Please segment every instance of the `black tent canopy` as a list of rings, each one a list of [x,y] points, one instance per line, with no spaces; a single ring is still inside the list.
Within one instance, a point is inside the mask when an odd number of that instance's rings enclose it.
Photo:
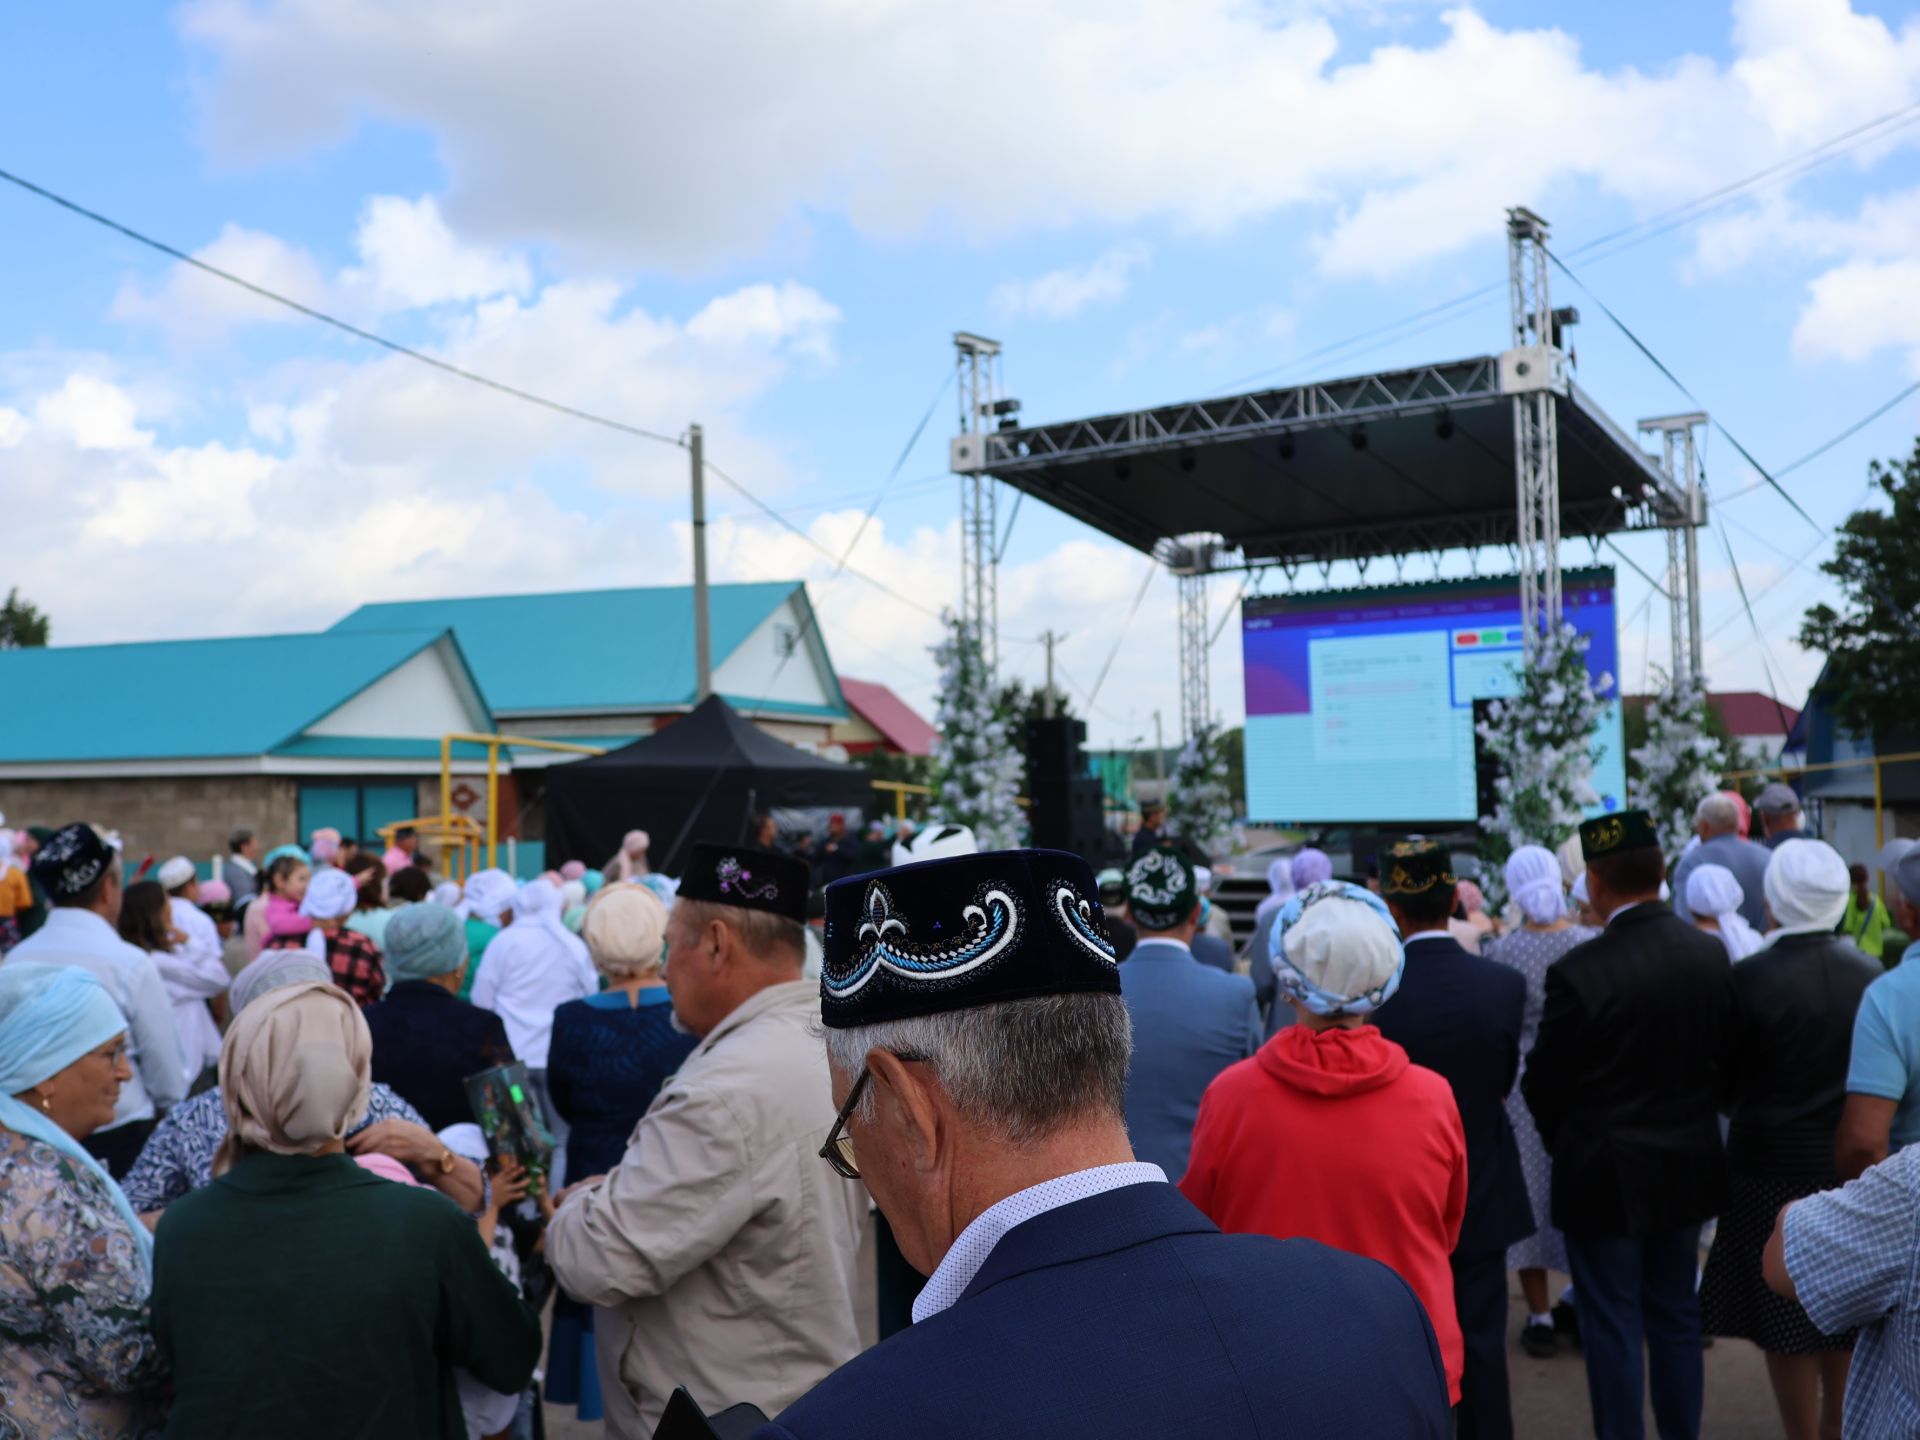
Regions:
[[[715,695],[663,730],[611,752],[552,767],[546,773],[546,845],[550,864],[577,859],[593,866],[617,851],[627,830],[647,829],[653,842],[651,863],[662,871],[676,874],[693,842],[740,843],[754,811],[817,806],[856,808],[871,804],[871,778],[867,769],[826,760],[775,739]]]

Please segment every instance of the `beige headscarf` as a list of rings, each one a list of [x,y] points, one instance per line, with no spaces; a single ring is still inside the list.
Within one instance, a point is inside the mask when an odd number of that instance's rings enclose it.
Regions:
[[[224,1174],[248,1147],[285,1155],[310,1154],[329,1141],[343,1138],[351,1123],[366,1112],[370,1085],[371,1038],[359,1009],[346,994],[330,984],[308,983],[281,988],[262,995],[237,1014],[222,1046],[218,1074],[229,1127],[212,1165],[214,1175]]]

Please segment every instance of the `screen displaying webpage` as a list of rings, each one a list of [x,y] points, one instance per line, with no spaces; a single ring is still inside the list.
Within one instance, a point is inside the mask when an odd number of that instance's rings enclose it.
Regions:
[[[1518,579],[1506,577],[1248,599],[1243,608],[1248,818],[1269,823],[1468,821],[1477,818],[1473,701],[1514,694],[1522,643]],[[1587,663],[1593,674],[1619,675],[1613,571],[1598,569],[1564,573],[1563,607],[1566,618],[1590,640]],[[1618,698],[1606,703],[1594,745],[1596,814],[1625,805],[1625,767]]]

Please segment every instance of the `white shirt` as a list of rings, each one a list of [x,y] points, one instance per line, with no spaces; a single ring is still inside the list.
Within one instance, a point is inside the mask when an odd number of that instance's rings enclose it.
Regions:
[[[186,1090],[171,1002],[152,958],[120,937],[114,927],[94,911],[70,907],[53,907],[40,929],[14,947],[4,959],[79,966],[96,975],[128,1020],[128,1044],[133,1076],[122,1087],[111,1128],[154,1117],[157,1108],[171,1107],[185,1097]]]
[[[917,1324],[951,1307],[971,1284],[1000,1240],[1018,1225],[1054,1209],[1128,1185],[1168,1182],[1160,1166],[1136,1161],[1099,1166],[1056,1177],[1003,1198],[976,1217],[956,1239],[912,1305],[912,1320]]]
[[[189,1088],[207,1067],[218,1063],[221,1038],[206,1001],[226,992],[231,980],[222,957],[223,947],[214,921],[185,897],[170,896],[169,903],[172,925],[186,935],[186,941],[170,954],[154,953],[153,959],[172,1004],[183,1068]]]
[[[534,1071],[546,1069],[554,1010],[561,1004],[598,992],[598,978],[583,942],[535,921],[517,920],[490,941],[482,956],[470,995],[473,1004],[500,1014],[516,1057]]]

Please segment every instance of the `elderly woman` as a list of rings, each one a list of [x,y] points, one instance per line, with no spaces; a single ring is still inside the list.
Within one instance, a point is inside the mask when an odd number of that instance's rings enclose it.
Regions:
[[[1746,898],[1737,878],[1728,867],[1707,863],[1695,866],[1686,879],[1684,901],[1696,927],[1717,936],[1727,950],[1730,961],[1739,962],[1760,949],[1765,942],[1739,912]]]
[[[336,987],[311,982],[277,988],[241,1010],[225,1040],[219,1069],[228,1122],[213,1183],[170,1206],[157,1228],[153,1331],[175,1377],[171,1433],[185,1435],[287,1435],[294,1415],[301,1434],[465,1440],[453,1371],[463,1367],[488,1387],[511,1395],[527,1385],[538,1357],[539,1322],[493,1264],[471,1218],[416,1187],[392,1184],[354,1164],[343,1143],[349,1124],[367,1108],[371,1043],[358,1007]]]
[[[158,1434],[163,1414],[157,1391],[165,1369],[147,1322],[151,1239],[121,1190],[79,1141],[112,1120],[121,1085],[130,1077],[124,1019],[110,994],[84,969],[16,960],[0,969],[0,1435],[27,1437],[83,1436],[114,1440]]]
[[[1762,1349],[1788,1440],[1815,1440],[1824,1433],[1837,1433],[1853,1336],[1821,1334],[1798,1303],[1772,1292],[1761,1277],[1762,1252],[1782,1206],[1839,1184],[1834,1165],[1835,1136],[1843,1108],[1854,1018],[1865,989],[1882,971],[1834,929],[1845,910],[1851,882],[1846,864],[1832,848],[1818,840],[1790,839],[1774,850],[1765,874],[1766,908],[1776,924],[1759,950],[1733,969],[1739,1021],[1728,1081],[1730,1187],[1700,1289],[1706,1333],[1750,1339]]]
[[[1487,957],[1519,971],[1527,987],[1521,1034],[1522,1072],[1537,1035],[1544,1006],[1545,975],[1550,967],[1599,931],[1573,923],[1563,889],[1561,864],[1553,853],[1540,846],[1526,845],[1513,851],[1504,871],[1507,893],[1522,917],[1522,924],[1489,945]],[[1563,1235],[1550,1224],[1551,1161],[1523,1099],[1518,1074],[1505,1104],[1516,1140],[1531,1207],[1537,1223],[1535,1234],[1508,1247],[1507,1266],[1517,1270],[1529,1315],[1521,1333],[1522,1348],[1535,1359],[1552,1358],[1559,1346],[1551,1318],[1548,1270],[1566,1272],[1568,1265]]]
[[[215,1156],[227,1133],[225,1103],[218,1085],[170,1110],[147,1141],[122,1184],[131,1202],[139,1212],[157,1211],[212,1181]],[[476,1212],[483,1204],[486,1187],[480,1168],[455,1156],[437,1141],[421,1113],[387,1086],[376,1082],[370,1088],[366,1108],[347,1132],[349,1146],[358,1153],[380,1153],[402,1162],[464,1209]],[[330,983],[328,966],[304,949],[267,951],[241,971],[229,993],[235,1015],[266,994],[293,984]]]
[[[677,1072],[698,1041],[673,1027],[671,1001],[662,974],[668,909],[645,885],[621,885],[599,891],[588,908],[583,931],[592,962],[608,983],[606,991],[562,1004],[554,1012],[546,1078],[554,1106],[568,1125],[565,1174],[578,1179],[607,1173],[617,1165],[638,1122],[668,1078]],[[594,1311],[562,1294],[556,1298],[548,1373],[548,1400],[563,1404],[578,1403],[583,1421],[600,1417],[594,1354]]]
[[[1464,1218],[1467,1188],[1466,1137],[1448,1081],[1412,1062],[1367,1019],[1397,991],[1405,960],[1398,932],[1381,899],[1352,884],[1325,881],[1307,886],[1275,918],[1272,961],[1284,997],[1299,1017],[1253,1055],[1220,1073],[1203,1095],[1181,1191],[1224,1231],[1308,1238],[1381,1261],[1395,1270],[1420,1297],[1438,1339],[1452,1402],[1458,1403],[1464,1352],[1449,1260]]]
[[[458,998],[467,955],[463,923],[455,911],[427,902],[394,910],[387,927],[387,967],[393,983],[385,998],[365,1012],[373,1044],[372,1075],[419,1109],[435,1131],[473,1119],[463,1083],[465,1078],[515,1059],[500,1015]]]
[[[499,1012],[515,1056],[528,1066],[530,1082],[540,1097],[557,1140],[565,1140],[565,1128],[546,1094],[545,1074],[554,1013],[562,1004],[594,994],[600,987],[585,944],[564,927],[560,887],[541,877],[522,887],[514,906],[514,921],[489,944],[470,994],[474,1004]]]

